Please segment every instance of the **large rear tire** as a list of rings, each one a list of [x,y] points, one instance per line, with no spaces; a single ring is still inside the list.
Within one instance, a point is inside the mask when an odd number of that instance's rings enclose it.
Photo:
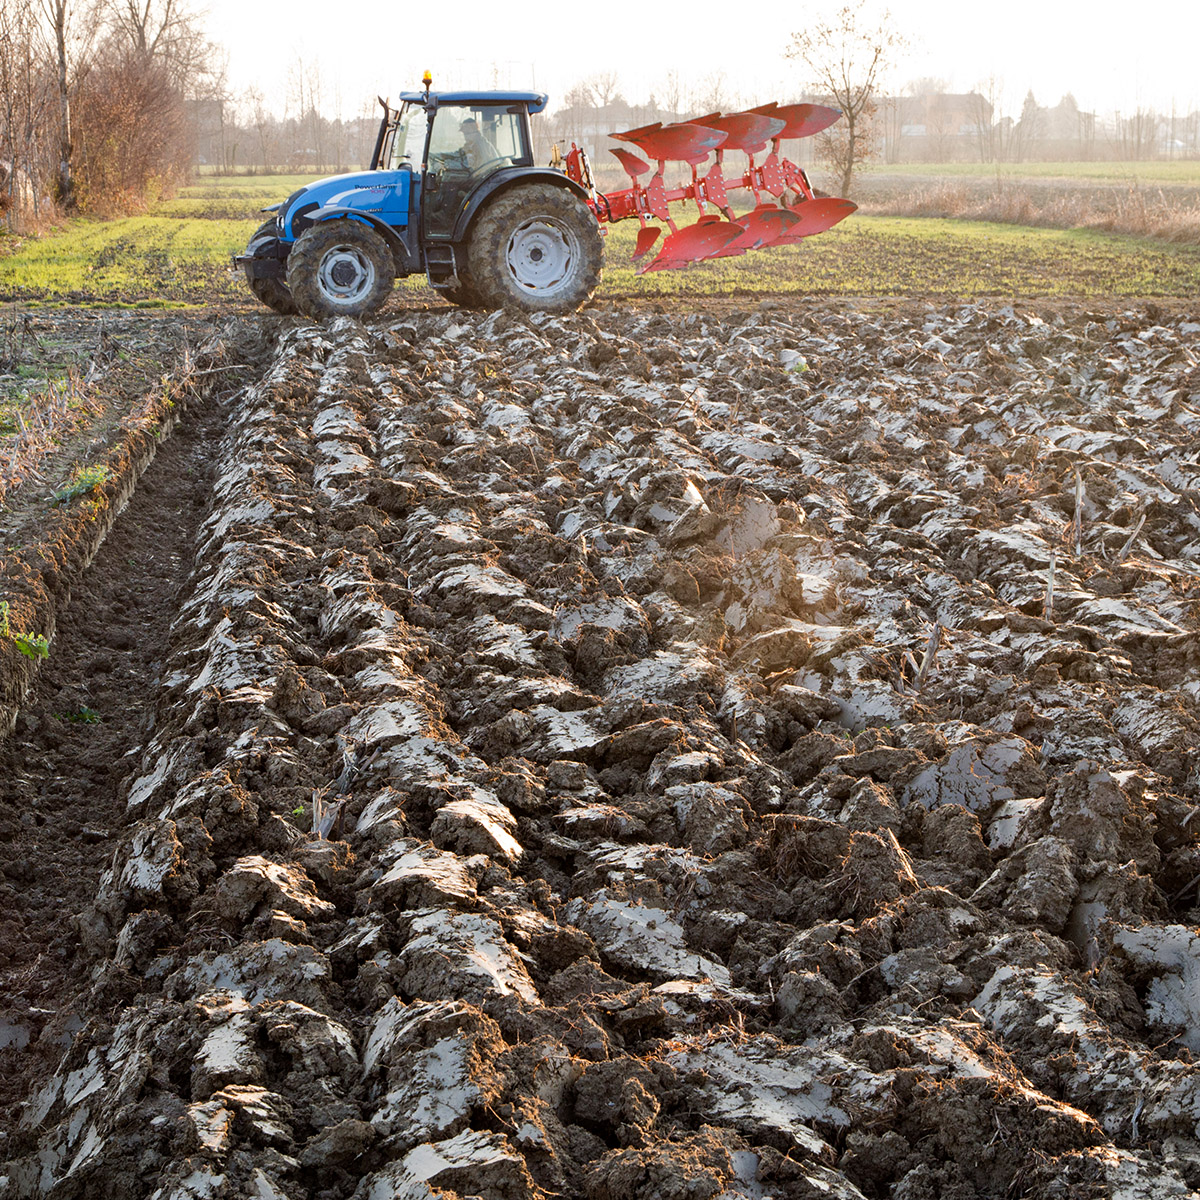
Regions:
[[[305,230],[297,240],[288,258],[287,283],[300,312],[313,319],[341,316],[361,317],[378,311],[389,297],[395,282],[395,264],[390,248],[379,233],[364,223],[349,218],[318,223]]]
[[[296,315],[299,311],[291,292],[284,281],[276,278],[258,278],[251,276],[247,269],[247,281],[250,289],[257,299],[277,313],[287,316]],[[277,225],[274,218],[260,225],[251,238],[246,249],[246,255],[252,256],[257,246],[275,238],[277,234]]]
[[[467,259],[472,287],[485,307],[500,308],[511,306],[530,312],[568,313],[579,309],[593,294],[602,276],[603,242],[596,219],[586,204],[572,190],[552,184],[529,183],[511,188],[492,201],[479,218],[469,240]]]

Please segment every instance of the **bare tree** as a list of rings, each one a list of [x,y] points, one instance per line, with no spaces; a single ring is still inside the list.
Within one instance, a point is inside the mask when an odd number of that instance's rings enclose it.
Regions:
[[[32,207],[35,215],[39,190],[36,181],[40,165],[39,152],[51,97],[38,45],[38,23],[32,0],[5,0],[0,6],[0,177],[0,212],[4,213],[10,228],[16,228],[25,209]]]
[[[1200,111],[1194,110],[1182,119],[1182,128],[1181,139],[1184,144],[1184,153],[1189,157],[1194,157],[1200,154]],[[1093,131],[1094,129],[1094,116],[1093,118]]]
[[[981,162],[994,162],[1009,161],[1017,151],[1019,144],[1019,132],[1017,123],[1010,118],[1000,114],[1004,104],[1003,82],[993,76],[978,85],[972,96],[972,109]]]
[[[61,126],[66,175],[59,191],[69,205],[110,213],[137,211],[157,194],[166,194],[185,177],[194,163],[198,123],[201,113],[220,155],[226,86],[218,57],[183,0],[40,0],[56,40],[59,92],[65,106]],[[76,37],[73,68],[66,46],[72,23],[88,31],[85,55]]]
[[[1118,112],[1115,116],[1115,131],[1119,155],[1125,161],[1144,161],[1150,158],[1157,147],[1160,134],[1161,117],[1151,109],[1137,108],[1132,116],[1124,117]]]
[[[252,87],[243,94],[239,116],[239,122],[247,125],[254,131],[257,142],[257,160],[264,165],[269,165],[273,163],[277,154],[274,142],[277,123],[267,107],[264,95],[258,87]]]
[[[208,89],[208,77],[220,56],[204,35],[200,22],[200,16],[180,0],[105,0],[105,28],[121,44],[130,48],[135,55],[146,61],[152,60],[165,67],[170,82],[184,94],[195,94]]]
[[[1031,154],[1042,138],[1044,121],[1042,111],[1031,88],[1027,93],[1022,106],[1021,115],[1015,130],[1015,141],[1013,149],[1017,162]]]
[[[591,118],[594,111],[594,102],[590,87],[584,83],[577,83],[565,92],[562,105],[553,116],[555,139],[565,143],[582,141],[591,124]]]
[[[719,69],[708,74],[703,81],[703,90],[697,97],[697,104],[704,113],[724,111],[732,106],[727,90],[727,82],[725,72]]]
[[[687,106],[685,89],[679,70],[672,69],[667,72],[662,88],[662,107],[671,120],[678,120]]]
[[[884,161],[888,163],[897,163],[903,159],[903,145],[905,138],[905,102],[903,98],[895,96],[882,97],[877,105],[874,123],[882,139]]]
[[[954,132],[953,113],[947,97],[948,85],[944,79],[929,76],[916,79],[907,84],[904,89],[911,101],[905,105],[910,115],[910,123],[923,127],[923,156],[939,162],[946,161],[949,146]]]
[[[193,114],[197,127],[197,137],[202,133],[203,114],[207,114],[211,150],[211,125],[216,123],[216,152],[223,169],[230,170],[236,160],[238,148],[235,133],[232,144],[229,140],[231,122],[227,120],[232,108],[232,96],[228,76],[228,51],[210,46],[211,54],[205,58],[205,69],[198,73],[192,85],[190,99],[194,101]]]
[[[809,72],[814,91],[831,99],[844,118],[819,136],[818,153],[839,178],[842,196],[850,194],[855,168],[871,155],[871,119],[876,107],[875,95],[885,72],[907,44],[894,27],[887,10],[875,21],[867,16],[862,0],[842,7],[830,20],[818,20],[792,36],[786,56],[800,61]]]
[[[594,106],[599,109],[606,109],[620,97],[618,72],[611,70],[592,74],[583,82]]]
[[[193,161],[192,128],[178,90],[165,64],[144,58],[111,38],[98,49],[94,63],[74,96],[75,180],[79,206],[104,215],[137,211],[185,177]]]
[[[1082,161],[1089,161],[1094,157],[1097,126],[1097,118],[1094,112],[1078,111],[1077,116],[1077,128],[1078,158]]]
[[[73,8],[70,0],[42,0],[42,5],[53,43],[53,51],[56,74],[58,109],[58,136],[57,141],[58,163],[56,187],[58,200],[68,209],[73,205],[72,151],[70,92],[70,64],[68,58],[68,36]]]
[[[181,14],[176,0],[117,0],[111,5],[110,20],[114,28],[126,35],[136,51],[142,55],[153,56],[176,40],[180,30]]]

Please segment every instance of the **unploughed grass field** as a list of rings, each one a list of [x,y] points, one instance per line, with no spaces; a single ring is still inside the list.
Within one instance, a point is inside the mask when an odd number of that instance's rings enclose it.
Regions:
[[[819,295],[925,296],[955,298],[1000,297],[1200,296],[1200,246],[1177,246],[1125,236],[946,220],[854,215],[837,228],[794,247],[768,249],[675,271],[638,276],[630,259],[638,225],[630,220],[611,227],[607,241],[605,275],[599,297],[745,295],[791,292]],[[110,221],[73,220],[49,235],[0,246],[0,302],[121,305],[142,308],[242,304],[256,306],[241,275],[228,264],[263,218],[261,207],[281,200],[312,176],[207,177],[143,216]],[[424,290],[423,276],[401,282],[404,289]],[[695,213],[676,205],[680,224],[691,222]],[[1195,168],[1196,164],[1165,163],[1137,166]],[[1027,174],[1031,168],[1064,164],[1018,164]]]
[[[1061,179],[1097,184],[1128,185],[1143,184],[1200,185],[1200,160],[1169,160],[1150,162],[1023,162],[991,163],[973,162],[868,164],[858,169],[862,179],[883,178],[891,176],[916,176],[951,179],[961,178],[980,179]]]

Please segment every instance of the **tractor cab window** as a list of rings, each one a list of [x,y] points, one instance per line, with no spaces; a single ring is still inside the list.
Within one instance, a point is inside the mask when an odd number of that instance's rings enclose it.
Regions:
[[[489,105],[443,105],[437,110],[429,143],[428,170],[452,173],[466,172],[477,180],[503,167],[533,164],[524,137],[523,112],[509,112],[507,106]]]
[[[402,166],[409,166],[414,170],[420,170],[424,151],[429,119],[423,105],[406,103],[403,107],[391,138],[390,155],[385,156],[386,165],[392,169],[397,169]]]

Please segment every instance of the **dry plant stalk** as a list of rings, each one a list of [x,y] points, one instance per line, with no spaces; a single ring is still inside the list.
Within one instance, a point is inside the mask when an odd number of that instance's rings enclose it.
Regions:
[[[82,386],[78,372],[71,370],[62,384],[50,380],[42,391],[30,392],[24,399],[25,407],[14,412],[19,431],[5,440],[0,456],[0,504],[4,504],[11,493],[30,476],[45,483],[38,467],[62,435],[84,425],[100,411],[100,405]]]
[[[1053,619],[1054,588],[1056,561],[1056,551],[1051,547],[1048,571],[1047,586],[1043,606],[1043,619],[1049,621]]]
[[[954,218],[1064,229],[1085,228],[1106,232],[1154,238],[1176,244],[1200,244],[1200,213],[1190,203],[1166,195],[1161,188],[1152,194],[1136,187],[1102,196],[1083,187],[1035,195],[1020,180],[980,187],[958,182],[942,182],[860,206],[862,212],[878,215]]]
[[[1083,483],[1080,469],[1075,470],[1075,508],[1073,522],[1074,544],[1075,554],[1078,558],[1082,553],[1083,492]]]
[[[1143,512],[1134,528],[1119,551],[1114,561],[1114,565],[1119,565],[1125,558],[1131,549],[1134,542],[1140,533],[1146,521],[1146,514]]]
[[[918,693],[922,691],[928,675],[935,661],[942,637],[943,626],[939,618],[934,623],[915,682],[915,689]]]

